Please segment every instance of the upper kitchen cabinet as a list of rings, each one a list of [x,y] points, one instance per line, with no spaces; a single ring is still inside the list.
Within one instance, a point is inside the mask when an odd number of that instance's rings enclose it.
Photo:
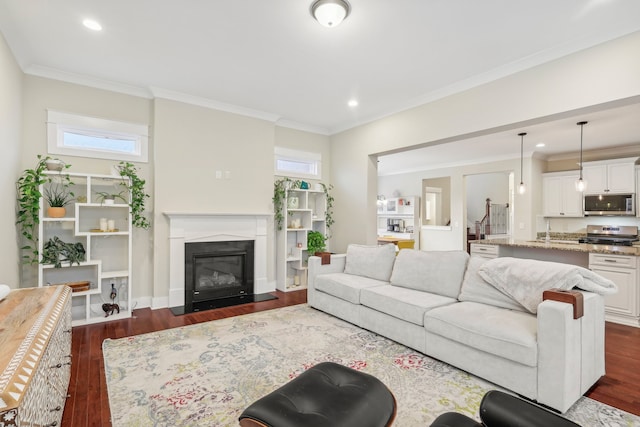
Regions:
[[[622,158],[617,159],[584,163],[583,172],[583,176],[587,184],[585,194],[622,193],[635,193],[635,179],[634,175],[636,158]]]
[[[583,217],[582,202],[582,193],[575,190],[575,181],[579,178],[579,174],[574,171],[562,172],[547,173],[543,174],[543,215],[547,217]]]

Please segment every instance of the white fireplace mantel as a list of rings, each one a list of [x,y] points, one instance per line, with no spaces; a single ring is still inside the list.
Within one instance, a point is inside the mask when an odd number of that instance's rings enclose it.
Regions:
[[[272,220],[274,214],[268,213],[193,213],[165,212],[164,215],[169,218],[169,246],[170,250],[169,261],[169,307],[184,306],[185,278],[185,243],[245,240],[254,240],[254,292],[257,294],[275,291],[269,283],[267,276],[267,239],[268,221]]]

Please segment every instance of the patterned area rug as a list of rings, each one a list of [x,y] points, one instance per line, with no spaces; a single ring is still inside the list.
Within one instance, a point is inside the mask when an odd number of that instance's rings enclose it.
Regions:
[[[245,407],[321,361],[333,361],[376,376],[392,390],[397,400],[398,413],[394,427],[428,426],[439,414],[449,411],[461,412],[477,419],[480,400],[488,390],[499,387],[401,345],[304,305],[299,305],[120,339],[104,341],[103,348],[110,406],[113,426],[237,426],[239,415]],[[567,412],[566,416],[585,427],[602,426],[640,426],[640,418],[584,397]]]

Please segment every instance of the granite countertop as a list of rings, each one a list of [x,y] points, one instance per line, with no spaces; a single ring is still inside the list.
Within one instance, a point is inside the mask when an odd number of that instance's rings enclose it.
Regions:
[[[548,243],[543,238],[538,240],[518,240],[510,238],[505,238],[471,241],[471,243],[476,243],[494,245],[500,245],[516,247],[531,248],[548,249],[568,251],[606,254],[623,255],[640,256],[640,245],[628,246],[622,246],[594,244],[578,243],[577,238],[572,240],[568,239],[560,239],[553,235],[551,239]]]

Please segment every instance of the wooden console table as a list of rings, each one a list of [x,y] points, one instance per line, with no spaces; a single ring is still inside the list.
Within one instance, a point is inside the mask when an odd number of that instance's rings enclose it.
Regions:
[[[71,288],[64,286],[19,289],[10,292],[4,300],[0,301],[0,426],[53,426],[60,425],[70,379],[71,349]]]

